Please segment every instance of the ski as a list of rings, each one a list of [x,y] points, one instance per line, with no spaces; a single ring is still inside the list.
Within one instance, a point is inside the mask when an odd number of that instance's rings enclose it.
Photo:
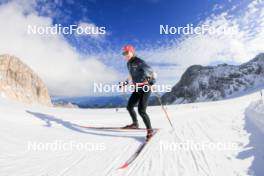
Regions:
[[[116,127],[100,127],[88,126],[84,126],[80,125],[80,127],[90,129],[106,130],[125,130],[123,131],[129,130],[127,131],[132,130],[132,131],[135,130],[135,131],[138,130],[143,131],[148,129],[144,128],[130,128]],[[156,130],[158,129],[153,129]]]
[[[155,136],[159,129],[155,129],[154,132],[153,136],[147,141],[146,141],[140,145],[136,151],[124,164],[119,167],[119,169],[124,169],[128,167],[132,162],[136,160],[137,156],[138,157],[145,147],[153,138]]]

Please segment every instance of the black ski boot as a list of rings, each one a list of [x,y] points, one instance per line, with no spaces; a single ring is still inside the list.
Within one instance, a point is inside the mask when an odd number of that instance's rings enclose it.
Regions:
[[[148,141],[153,137],[154,133],[153,129],[147,129],[147,132],[146,141]]]
[[[133,123],[124,127],[122,128],[125,129],[138,129],[139,127],[138,123]]]

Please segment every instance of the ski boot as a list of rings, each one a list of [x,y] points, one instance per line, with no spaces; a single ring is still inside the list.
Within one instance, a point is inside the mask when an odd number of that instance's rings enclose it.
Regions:
[[[125,129],[138,129],[139,127],[138,123],[133,123],[124,127],[122,128]]]
[[[153,129],[147,129],[147,133],[146,140],[147,142],[153,137],[154,133]]]

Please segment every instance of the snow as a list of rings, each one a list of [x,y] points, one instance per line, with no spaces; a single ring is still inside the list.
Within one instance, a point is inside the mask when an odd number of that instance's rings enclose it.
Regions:
[[[264,157],[263,153],[264,145],[264,137],[263,139],[264,133],[264,108],[263,99],[261,99],[250,104],[250,105],[246,110],[246,123],[245,128],[250,135],[250,141],[246,147],[249,150],[246,150],[240,153],[239,158],[243,159],[249,157],[254,157],[254,159],[249,169],[251,173],[251,175],[263,175],[263,165]]]
[[[263,133],[258,133],[259,129],[264,129],[262,125],[258,127],[252,125],[247,114],[253,105],[249,103],[259,100],[259,93],[254,93],[249,95],[221,101],[166,106],[176,130],[172,130],[164,114],[159,106],[148,108],[153,127],[161,129],[132,164],[127,168],[122,170],[118,169],[136,150],[144,140],[146,135],[144,131],[101,130],[82,128],[81,125],[100,126],[123,126],[131,122],[126,109],[121,109],[117,112],[113,109],[79,109],[49,108],[37,106],[27,106],[0,98],[0,172],[0,176],[33,176],[37,175],[44,176],[77,176],[90,175],[97,176],[112,175],[117,176],[122,175],[141,176],[148,175],[200,176],[207,175],[214,176],[231,175],[264,175],[264,168],[260,166],[264,161],[263,143],[264,139]],[[263,112],[263,105],[258,104],[254,109],[258,112]],[[261,114],[256,113],[256,119],[263,119]],[[140,117],[140,127],[144,127]],[[38,148],[31,147],[35,144]]]
[[[258,127],[261,132],[264,133],[264,104],[262,98],[261,100],[251,103],[249,107],[246,110],[246,114],[248,119],[257,127]]]

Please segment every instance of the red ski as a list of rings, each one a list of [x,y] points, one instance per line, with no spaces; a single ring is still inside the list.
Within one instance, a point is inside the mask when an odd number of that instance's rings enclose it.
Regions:
[[[152,137],[147,141],[146,141],[140,145],[136,151],[124,164],[119,167],[119,169],[124,169],[128,167],[134,160],[135,162],[135,160],[143,150],[147,144],[151,141],[154,136],[155,136],[159,129],[154,129],[154,133]]]

